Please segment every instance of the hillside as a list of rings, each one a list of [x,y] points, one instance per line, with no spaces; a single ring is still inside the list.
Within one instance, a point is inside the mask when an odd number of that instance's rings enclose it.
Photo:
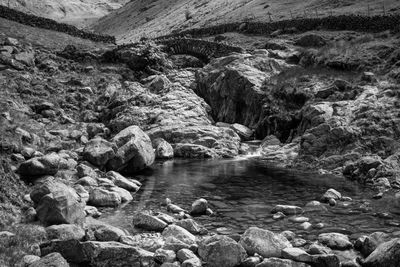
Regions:
[[[397,12],[400,8],[400,2],[391,0],[380,1],[366,0],[357,1],[353,0],[340,1],[336,0],[307,0],[303,1],[295,0],[235,0],[231,1],[221,0],[155,0],[151,1],[133,0],[122,8],[101,19],[93,26],[94,31],[114,35],[122,42],[127,42],[138,39],[143,36],[150,37],[165,35],[173,31],[238,21],[250,20],[266,22],[301,17],[310,17],[357,13],[374,15]]]
[[[5,6],[9,5],[12,8],[28,13],[53,19],[62,22],[74,25],[80,27],[84,27],[90,24],[97,19],[110,13],[111,11],[122,7],[129,0],[72,0],[72,1],[56,0],[0,0],[0,4]]]

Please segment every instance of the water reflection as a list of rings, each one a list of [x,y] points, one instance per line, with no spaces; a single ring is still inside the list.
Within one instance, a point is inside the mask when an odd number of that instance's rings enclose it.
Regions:
[[[250,226],[257,226],[274,230],[292,230],[301,235],[313,236],[323,231],[337,231],[351,234],[356,233],[368,233],[378,230],[392,233],[398,229],[396,224],[400,216],[393,214],[389,217],[377,216],[381,213],[389,211],[392,205],[392,198],[387,196],[379,200],[372,200],[372,196],[375,192],[370,189],[339,177],[299,171],[275,168],[257,158],[244,158],[232,160],[175,160],[156,163],[152,169],[138,176],[143,183],[143,187],[134,197],[134,201],[117,210],[106,210],[102,219],[109,223],[133,231],[137,231],[131,227],[131,217],[134,211],[149,209],[160,211],[166,211],[160,204],[167,197],[182,208],[189,209],[191,204],[196,198],[203,197],[209,200],[211,207],[216,213],[215,217],[202,216],[196,219],[209,229],[221,232],[242,232]],[[327,212],[307,212],[303,215],[309,217],[312,224],[323,223],[326,228],[312,230],[310,234],[299,229],[299,224],[292,222],[287,218],[279,221],[274,221],[270,213],[271,209],[278,204],[284,204],[297,205],[302,207],[311,200],[318,200],[325,191],[330,188],[335,188],[345,196],[353,198],[352,202],[339,202],[337,206],[328,208]]]

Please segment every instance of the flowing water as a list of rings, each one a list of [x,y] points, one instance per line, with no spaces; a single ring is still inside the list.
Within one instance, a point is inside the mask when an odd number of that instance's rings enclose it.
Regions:
[[[256,226],[274,231],[291,230],[306,239],[314,239],[320,232],[340,232],[356,237],[363,234],[381,231],[398,235],[400,230],[400,216],[390,212],[395,209],[392,194],[387,194],[381,199],[375,201],[372,197],[377,191],[340,177],[271,167],[270,164],[256,157],[227,160],[174,160],[156,163],[151,170],[137,177],[143,182],[142,188],[134,197],[134,201],[116,209],[105,209],[101,220],[136,233],[138,230],[133,228],[131,222],[133,212],[141,210],[150,210],[166,212],[166,208],[161,205],[165,198],[170,198],[173,203],[190,210],[191,203],[196,199],[201,197],[207,199],[215,213],[214,217],[204,216],[195,219],[209,230],[223,234],[232,234],[241,233],[251,226]],[[319,212],[305,212],[302,216],[308,217],[313,225],[320,223],[324,223],[324,228],[305,231],[299,228],[299,223],[291,222],[290,217],[276,221],[272,219],[271,209],[278,204],[298,205],[303,208],[308,201],[319,200],[323,193],[330,188],[334,188],[346,196],[351,197],[353,201],[345,202],[339,201],[335,207],[327,206],[327,211]]]

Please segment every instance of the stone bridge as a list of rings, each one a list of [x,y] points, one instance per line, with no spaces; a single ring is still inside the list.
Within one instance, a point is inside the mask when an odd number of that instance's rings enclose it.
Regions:
[[[165,39],[157,40],[158,44],[164,45],[165,49],[165,52],[173,55],[177,55],[181,54],[190,55],[200,59],[205,63],[208,63],[212,58],[216,58],[226,56],[234,52],[241,53],[245,51],[242,48],[228,45],[223,43],[207,41],[198,39],[188,38],[173,38],[169,39]]]

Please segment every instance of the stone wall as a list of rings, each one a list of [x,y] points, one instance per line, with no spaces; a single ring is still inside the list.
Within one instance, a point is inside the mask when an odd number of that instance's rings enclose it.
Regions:
[[[225,24],[208,27],[192,29],[162,37],[161,38],[185,36],[201,36],[222,34],[228,32],[243,32],[253,34],[269,34],[277,30],[281,30],[285,31],[295,29],[299,32],[322,29],[329,30],[347,30],[367,32],[379,32],[387,30],[391,30],[396,32],[400,31],[400,15],[372,16],[350,15],[342,15],[340,16],[334,16],[319,18],[305,18],[272,22],[241,22]]]
[[[77,37],[91,40],[97,42],[114,43],[116,42],[115,37],[111,36],[101,35],[85,31],[79,29],[74,26],[62,23],[59,23],[53,20],[29,14],[22,12],[0,5],[0,17],[20,23],[25,25],[56,31],[61,32]]]

